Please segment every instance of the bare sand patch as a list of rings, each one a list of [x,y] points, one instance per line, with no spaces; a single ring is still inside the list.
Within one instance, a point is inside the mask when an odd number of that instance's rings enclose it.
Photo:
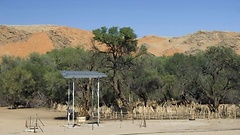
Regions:
[[[156,134],[167,135],[169,134],[174,135],[216,135],[224,135],[228,134],[235,135],[240,135],[240,119],[214,119],[210,120],[204,119],[196,119],[195,121],[183,120],[147,120],[147,127],[140,127],[141,120],[137,120],[111,121],[101,121],[99,126],[94,123],[92,131],[92,124],[82,124],[81,126],[69,127],[63,126],[68,124],[66,119],[55,119],[58,118],[63,118],[66,116],[66,112],[61,112],[44,108],[13,109],[12,110],[5,108],[0,108],[0,135],[6,135],[15,134],[26,135],[35,134],[31,132],[25,132],[25,128],[26,120],[30,116],[35,117],[37,113],[37,117],[41,119],[45,126],[41,126],[44,132],[37,130],[37,134],[50,135],[67,135],[65,134],[73,135],[77,135],[81,134],[88,135],[158,135]]]

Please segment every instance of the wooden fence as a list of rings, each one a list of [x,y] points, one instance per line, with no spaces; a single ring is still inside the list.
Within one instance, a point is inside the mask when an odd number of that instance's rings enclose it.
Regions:
[[[151,107],[145,107],[145,109],[141,106],[134,109],[132,113],[128,112],[123,112],[119,111],[119,112],[115,111],[111,111],[111,109],[110,108],[102,107],[100,112],[101,116],[101,119],[106,120],[130,119],[141,119],[144,117],[149,120],[153,120],[174,119],[213,119],[224,118],[235,119],[240,116],[240,108],[234,105],[220,105],[219,107],[219,111],[215,113],[211,112],[210,111],[206,105],[201,105],[199,106],[188,106],[190,107],[182,106],[163,106],[165,107],[158,106],[154,109]]]
[[[213,119],[224,118],[233,119],[240,118],[240,110],[239,105],[227,104],[221,104],[218,109],[217,113],[210,112],[210,111],[207,105],[199,105],[195,104],[191,105],[186,106],[173,105],[167,106],[161,106],[159,105],[154,107],[150,106],[145,107],[141,106],[136,106],[132,112],[126,111],[115,111],[113,110],[115,109],[104,106],[103,105],[100,109],[100,116],[102,120],[110,120],[129,119],[141,119],[144,117],[149,120],[152,119],[152,120],[157,119],[155,120],[172,119]],[[66,111],[67,106],[59,105],[58,105],[54,107],[54,108],[60,111]],[[95,113],[97,113],[97,108],[95,108]],[[79,110],[77,107],[75,111]],[[88,111],[91,112],[91,110]],[[97,114],[94,115],[97,116]]]

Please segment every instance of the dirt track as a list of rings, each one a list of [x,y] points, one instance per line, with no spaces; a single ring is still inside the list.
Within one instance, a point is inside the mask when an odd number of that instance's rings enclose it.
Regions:
[[[63,127],[68,124],[66,119],[55,119],[57,118],[61,118],[65,116],[67,112],[59,112],[47,109],[42,108],[38,109],[20,109],[10,110],[6,108],[0,108],[0,135],[6,135],[17,134],[24,135],[35,134],[31,132],[25,132],[26,119],[32,116],[33,118],[37,115],[44,124],[46,126],[42,126],[40,122],[39,122],[44,132],[37,130],[37,134],[50,135],[67,135],[65,134],[73,135],[77,135],[81,134],[88,135],[158,135],[156,134],[165,135],[169,135],[167,134],[176,135],[224,135],[228,134],[235,135],[240,135],[240,119],[228,119],[202,120],[198,119],[194,121],[184,120],[147,120],[147,127],[140,127],[141,120],[135,120],[133,123],[131,120],[127,121],[101,121],[100,126],[94,125],[92,131],[92,124],[83,124],[80,126],[76,126],[73,128]]]

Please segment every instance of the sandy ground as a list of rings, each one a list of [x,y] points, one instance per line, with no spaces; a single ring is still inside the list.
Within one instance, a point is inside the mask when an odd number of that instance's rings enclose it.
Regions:
[[[234,135],[240,135],[240,119],[222,119],[208,120],[196,119],[195,121],[183,120],[147,120],[147,127],[140,127],[141,120],[135,120],[134,122],[130,120],[118,121],[101,121],[100,125],[94,125],[92,130],[92,124],[83,124],[79,126],[71,127],[66,127],[67,123],[67,119],[55,119],[66,116],[66,112],[60,112],[43,108],[33,109],[16,109],[10,110],[6,108],[0,108],[0,135],[14,135],[12,134],[26,135],[35,134],[32,132],[25,132],[26,119],[30,117],[35,118],[37,113],[38,118],[43,122],[44,126],[38,121],[39,125],[40,125],[44,132],[38,129],[36,134],[49,135],[81,135],[79,134],[88,135],[158,135],[156,134],[165,135],[207,135],[225,135],[229,134]]]

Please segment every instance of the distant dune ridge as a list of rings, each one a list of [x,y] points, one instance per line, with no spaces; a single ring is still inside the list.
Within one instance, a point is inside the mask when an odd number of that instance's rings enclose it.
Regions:
[[[50,51],[55,48],[60,48],[81,46],[86,49],[92,49],[91,40],[94,36],[91,31],[83,30],[64,26],[46,25],[0,25],[0,56],[5,55],[24,57],[26,57],[33,52],[37,52],[41,54],[45,54],[46,52]],[[148,48],[148,52],[156,56],[168,55],[172,55],[176,53],[194,54],[200,50],[205,50],[209,46],[225,46],[233,48],[237,54],[240,54],[240,32],[234,32],[212,31],[211,32],[205,31],[197,31],[196,33],[190,34],[184,36],[178,37],[161,37],[153,35],[149,36],[145,36],[139,39],[138,40],[138,45],[144,45]]]

